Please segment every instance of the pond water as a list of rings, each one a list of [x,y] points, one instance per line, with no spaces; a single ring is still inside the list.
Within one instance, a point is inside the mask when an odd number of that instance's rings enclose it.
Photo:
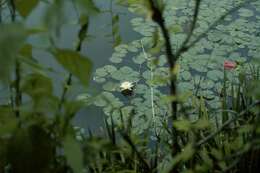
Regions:
[[[97,6],[103,11],[90,19],[90,25],[88,34],[91,36],[84,42],[81,53],[90,58],[93,63],[93,72],[98,68],[111,63],[109,60],[113,52],[112,36],[106,36],[111,34],[112,30],[111,25],[111,16],[109,12],[105,12],[111,9],[110,0],[95,0]],[[68,75],[63,69],[55,60],[52,55],[41,48],[45,48],[50,44],[47,35],[43,35],[41,36],[33,37],[28,41],[38,48],[33,50],[33,55],[42,65],[53,69],[54,72],[48,72],[50,76],[52,76],[55,86],[55,94],[59,96],[61,95],[61,88]],[[55,40],[55,44],[60,48],[74,49],[79,27],[77,24],[78,18],[77,8],[72,4],[73,0],[65,0],[66,21],[63,25],[59,33],[59,37]],[[231,57],[247,57],[247,49],[241,49],[239,50],[234,48],[229,52],[225,49],[230,47],[221,44],[217,45],[220,40],[211,33],[210,37],[211,41],[216,43],[217,47],[204,40],[199,49],[202,50],[194,50],[194,54],[198,52],[201,56],[196,58],[204,59],[204,54],[210,54],[220,61],[222,61],[221,56],[223,57],[227,55]],[[103,119],[104,115],[103,110],[94,106],[89,106],[78,113],[75,119],[74,123],[78,126],[85,128],[85,129],[90,128],[91,130],[98,131],[103,125]],[[141,37],[141,35],[133,30],[130,21],[134,17],[126,8],[113,4],[113,12],[120,15],[119,25],[122,43],[128,43]],[[31,27],[42,27],[45,12],[49,5],[45,2],[41,2],[26,20],[26,24]],[[102,85],[91,80],[90,84],[88,88],[82,88],[76,80],[73,80],[74,84],[68,96],[74,98],[80,93],[88,92],[94,95],[100,93],[102,89]],[[211,9],[204,8],[203,15],[209,21],[202,21],[198,26],[203,29],[207,28],[214,18],[214,14]],[[194,70],[203,73],[207,73],[209,69],[202,67],[201,64],[197,63],[193,60],[185,64],[190,63]],[[191,86],[187,78],[191,79],[191,75],[186,68],[182,76],[184,81],[183,83],[183,88],[189,88]],[[142,35],[150,34],[154,27],[148,23],[144,23],[139,29],[143,29],[144,34]],[[242,23],[247,23],[247,21],[240,20],[236,25],[232,26],[235,34],[242,37],[249,38],[246,34],[237,33],[237,27]],[[165,18],[170,24],[173,20],[171,14],[169,14],[179,10],[174,8],[168,10],[169,16]],[[184,25],[190,20],[182,16],[181,17],[174,19]],[[211,83],[211,86],[217,84],[209,80],[209,83],[204,82],[206,89]],[[255,10],[255,16],[252,16],[252,20],[256,20],[257,16],[259,17],[259,12]],[[176,33],[176,40],[181,40],[183,35]],[[248,15],[246,11],[242,11],[240,15],[245,17]],[[237,13],[231,17],[234,20],[240,17]],[[188,15],[192,14],[192,10],[191,10],[181,15]],[[226,39],[226,42],[230,40],[223,33],[223,40]],[[216,76],[216,72],[209,76],[214,79]],[[129,66],[136,66],[136,64],[126,64]],[[138,18],[137,23],[141,21],[143,20]],[[254,9],[253,5],[248,7]],[[252,26],[252,28],[257,28],[257,26]],[[240,43],[240,39],[235,40]],[[236,53],[232,56],[232,51]],[[217,76],[223,77],[223,74]],[[209,18],[211,13],[212,19]],[[189,57],[193,57],[192,53]],[[212,66],[213,70],[216,66]],[[251,20],[249,17],[247,20]],[[228,24],[230,21],[226,21]]]
[[[109,58],[111,57],[113,50],[112,37],[107,35],[111,35],[111,16],[109,12],[103,12],[105,13],[100,13],[90,19],[89,31],[90,39],[84,42],[81,53],[90,58],[93,64],[93,72],[97,68],[109,63]],[[76,8],[72,3],[72,1],[67,1],[65,8],[67,14],[66,19],[70,23],[63,24],[59,38],[55,41],[59,48],[64,48],[73,49],[79,28],[76,24],[78,18]],[[61,95],[61,89],[62,85],[66,79],[67,73],[57,63],[51,55],[40,49],[36,49],[33,53],[34,57],[43,65],[55,70],[55,73],[50,73],[50,74],[55,82],[55,92],[57,95]],[[75,119],[75,124],[86,129],[88,128],[95,131],[99,131],[99,127],[103,127],[103,119],[104,115],[102,110],[94,106],[89,106],[78,113]],[[139,37],[139,35],[131,29],[130,20],[133,16],[126,8],[113,4],[113,14],[119,14],[120,35],[121,33],[122,42],[126,43]],[[38,27],[42,25],[41,20],[45,11],[48,7],[49,4],[41,3],[33,12],[27,20],[27,26]],[[69,93],[69,97],[74,97],[79,93],[86,91],[95,94],[99,93],[103,87],[100,86],[91,79],[90,86],[86,89],[79,87],[75,81],[72,89],[73,93]],[[49,43],[47,39],[39,38],[35,37],[30,40],[33,44],[39,47],[46,47]],[[108,11],[111,7],[110,1],[97,0],[96,5],[103,11]]]

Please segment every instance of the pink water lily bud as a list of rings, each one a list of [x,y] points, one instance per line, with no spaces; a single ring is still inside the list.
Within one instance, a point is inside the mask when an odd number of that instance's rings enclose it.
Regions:
[[[224,63],[224,69],[227,70],[231,70],[236,68],[237,67],[237,63],[233,61],[225,60]]]

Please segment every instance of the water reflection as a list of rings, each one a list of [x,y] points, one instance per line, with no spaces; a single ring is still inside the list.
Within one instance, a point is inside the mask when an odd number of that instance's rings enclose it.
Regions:
[[[113,46],[111,34],[112,30],[111,25],[111,14],[107,11],[111,8],[110,1],[98,0],[95,2],[102,12],[90,19],[90,24],[88,33],[90,37],[85,41],[82,47],[82,54],[90,58],[93,63],[93,70],[104,65],[109,63],[109,59],[113,51]],[[29,41],[40,49],[34,49],[33,56],[43,65],[54,70],[54,72],[47,72],[53,78],[55,90],[55,94],[61,95],[61,90],[60,88],[63,84],[67,74],[60,65],[58,65],[52,55],[41,49],[48,47],[49,43],[47,35],[32,37]],[[77,23],[78,17],[77,9],[71,1],[66,1],[64,9],[66,12],[66,22],[62,26],[59,34],[59,38],[55,40],[55,44],[60,48],[64,48],[73,49],[77,37],[77,33],[80,27]],[[80,111],[75,119],[75,124],[81,127],[88,128],[92,130],[98,131],[100,126],[103,126],[103,111],[93,106],[90,106]],[[131,13],[128,13],[126,8],[113,4],[113,13],[120,15],[120,32],[123,43],[127,43],[139,37],[140,36],[131,29],[130,20],[133,17]],[[48,8],[48,4],[41,2],[28,18],[26,24],[30,27],[36,27],[43,26],[42,22],[46,11]],[[68,97],[76,97],[77,93],[88,92],[97,94],[101,91],[101,87],[97,84],[91,81],[89,88],[82,88],[74,79],[74,84]]]

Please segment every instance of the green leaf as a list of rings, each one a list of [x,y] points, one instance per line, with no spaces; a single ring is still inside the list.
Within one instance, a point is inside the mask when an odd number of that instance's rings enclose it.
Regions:
[[[145,62],[146,60],[143,54],[144,53],[142,53],[134,57],[133,58],[133,62],[137,64],[141,64]]]
[[[77,142],[75,138],[69,135],[70,136],[67,136],[63,143],[64,147],[64,153],[67,159],[68,164],[69,164],[75,173],[79,173],[82,172],[83,168],[83,154],[79,143]]]
[[[122,62],[122,58],[115,57],[111,57],[110,60],[112,63],[121,63]]]
[[[168,170],[164,172],[170,172],[170,171],[172,167],[173,166],[177,164],[182,161],[184,162],[189,160],[190,159],[191,159],[195,152],[194,148],[193,148],[192,144],[187,144],[184,148],[183,146],[182,152],[181,152],[174,157],[171,162],[171,166],[165,170]]]
[[[118,47],[116,46],[120,45],[122,39],[121,38],[120,34],[119,21],[120,21],[119,19],[119,15],[114,15],[112,18],[112,29],[113,43],[113,47]]]
[[[58,62],[67,70],[72,74],[78,78],[82,83],[83,84],[87,86],[88,85],[91,74],[91,70],[92,66],[91,62],[88,57],[83,56],[77,52],[71,50],[65,49],[57,49],[55,53],[55,57]]]
[[[239,10],[239,15],[243,17],[250,17],[254,15],[254,12],[253,11],[248,9],[243,8]]]
[[[13,130],[17,127],[17,120],[14,115],[13,110],[12,111],[11,107],[5,106],[0,106],[0,116],[1,114],[0,119],[0,138],[3,135],[10,134],[8,135],[12,134]]]
[[[175,121],[173,125],[175,128],[181,131],[189,131],[191,127],[191,122],[187,120],[178,120],[180,121]]]
[[[103,89],[107,91],[115,91],[119,84],[118,83],[110,82],[111,81],[108,82],[103,85]]]
[[[94,15],[100,12],[100,11],[96,5],[93,1],[94,0],[77,0],[77,2],[78,2],[80,6],[84,8],[82,12],[87,14],[88,15]]]
[[[21,48],[26,37],[26,33],[24,27],[18,24],[0,24],[0,63],[1,61],[0,68],[0,80],[6,82],[10,76],[18,54],[20,48]]]
[[[81,50],[82,45],[83,41],[87,38],[87,33],[89,25],[89,17],[85,15],[81,15],[80,18],[80,24],[81,24],[79,33],[78,34],[78,40],[76,48],[77,46],[77,50]]]
[[[182,31],[182,27],[179,25],[175,25],[177,24],[170,26],[169,31],[174,33],[178,33]]]
[[[214,81],[218,81],[218,80],[223,78],[223,72],[218,70],[211,70],[213,71],[209,71],[207,75],[207,77]]]
[[[19,54],[27,58],[31,58],[32,56],[32,48],[33,50],[32,45],[28,44],[26,44],[20,49],[19,53],[21,53]]]
[[[84,104],[84,102],[80,100],[75,100],[77,101],[73,101],[67,102],[65,104],[65,115],[70,117],[75,115],[82,107]]]
[[[14,3],[15,1],[15,6],[17,10],[20,14],[21,16],[25,18],[26,17],[28,16],[37,5],[39,1],[40,0],[15,0]]]
[[[39,73],[35,73],[33,74],[28,75],[23,79],[22,84],[22,91],[26,93],[32,97],[39,97],[48,95],[52,95],[53,88],[52,85],[52,81],[50,78]]]
[[[21,86],[21,90],[22,92],[27,94],[31,97],[33,104],[33,110],[39,112],[46,113],[52,113],[57,110],[59,101],[58,98],[53,95],[53,89],[52,82],[51,78],[50,78],[46,76],[41,73],[33,73],[28,75],[23,78]]]
[[[184,80],[190,80],[191,79],[191,75],[189,71],[183,71],[185,72],[181,73],[181,77],[182,76]]]

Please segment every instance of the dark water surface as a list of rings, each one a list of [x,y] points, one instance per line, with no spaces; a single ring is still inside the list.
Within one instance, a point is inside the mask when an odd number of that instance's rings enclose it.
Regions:
[[[111,14],[108,12],[102,12],[92,18],[91,16],[89,30],[90,39],[87,39],[83,44],[81,53],[91,59],[93,63],[93,73],[97,67],[98,68],[103,66],[109,63],[109,59],[113,51],[112,37],[106,36],[111,34]],[[64,48],[73,49],[79,28],[77,24],[78,16],[77,10],[71,0],[67,0],[65,9],[67,14],[65,23],[62,27],[59,37],[55,42],[59,48]],[[55,94],[61,95],[61,88],[67,76],[67,74],[49,53],[40,49],[35,49],[32,55],[43,65],[51,68],[55,70],[55,72],[49,74],[53,79],[55,87]],[[85,108],[79,112],[75,119],[75,124],[86,129],[89,128],[95,131],[99,131],[100,127],[103,126],[103,114],[102,110],[94,106],[90,106]],[[120,31],[123,43],[127,43],[137,38],[140,36],[131,29],[130,19],[134,17],[126,8],[113,4],[113,14],[120,14]],[[42,19],[49,4],[41,3],[33,12],[27,20],[27,25],[33,27],[38,27],[42,25]],[[74,84],[69,95],[71,97],[76,97],[77,93],[88,92],[98,94],[101,90],[101,86],[91,81],[89,88],[81,88],[78,82],[74,80]],[[41,38],[35,38],[29,39],[33,44],[40,48],[45,48],[49,43],[46,35],[46,40]],[[106,11],[110,9],[110,0],[97,0],[96,4],[102,11]]]

